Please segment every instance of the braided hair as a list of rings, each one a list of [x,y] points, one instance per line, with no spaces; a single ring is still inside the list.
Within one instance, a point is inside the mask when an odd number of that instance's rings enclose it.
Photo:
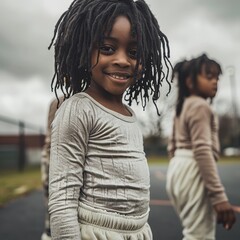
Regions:
[[[186,80],[191,77],[193,88],[197,93],[197,78],[199,74],[203,73],[203,71],[207,74],[212,72],[214,68],[215,72],[215,73],[218,77],[222,72],[221,67],[215,60],[209,59],[207,55],[203,54],[198,57],[190,60],[184,60],[176,64],[173,69],[172,78],[174,78],[177,74],[178,88],[178,95],[176,109],[176,116],[180,116],[182,109],[183,104],[186,97],[190,96],[190,92],[188,87],[187,86]]]
[[[65,99],[76,93],[84,91],[89,87],[91,80],[91,53],[95,43],[101,45],[105,34],[110,33],[115,19],[120,15],[127,16],[130,22],[132,34],[137,38],[137,58],[134,76],[135,83],[126,90],[125,99],[130,106],[134,99],[138,105],[140,98],[143,110],[151,95],[153,103],[154,103],[159,114],[156,102],[160,96],[160,88],[164,80],[168,83],[169,89],[168,94],[172,88],[168,77],[172,66],[169,60],[170,54],[168,39],[161,31],[155,17],[144,0],[74,0],[68,9],[61,16],[55,26],[54,35],[50,44],[49,49],[54,45],[55,53],[55,59],[54,74],[52,79],[51,88],[55,93],[58,99],[57,90],[61,90]],[[141,64],[143,70],[139,80],[138,65]]]

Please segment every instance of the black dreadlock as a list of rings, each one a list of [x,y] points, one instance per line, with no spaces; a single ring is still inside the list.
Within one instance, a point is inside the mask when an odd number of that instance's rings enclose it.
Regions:
[[[172,78],[177,75],[178,85],[178,96],[176,108],[176,116],[180,116],[185,98],[189,96],[190,94],[189,90],[187,86],[186,81],[188,78],[191,78],[193,86],[193,89],[197,91],[197,76],[203,72],[203,70],[206,75],[209,73],[213,73],[213,70],[216,76],[218,76],[222,73],[221,66],[214,60],[208,58],[206,54],[203,54],[198,57],[190,60],[184,60],[176,64],[173,69],[173,73]]]
[[[134,0],[74,0],[66,12],[64,12],[56,24],[53,37],[49,47],[49,50],[54,43],[55,49],[55,72],[53,76],[51,85],[52,91],[54,90],[57,97],[57,91],[60,87],[65,99],[76,93],[84,91],[89,87],[91,79],[91,54],[94,43],[101,45],[104,35],[110,33],[115,20],[117,16],[122,15],[127,16],[132,26],[132,32],[137,39],[137,61],[134,76],[135,84],[128,88],[125,95],[125,99],[130,106],[134,99],[138,105],[138,98],[140,97],[142,106],[144,109],[151,94],[153,103],[154,103],[159,114],[156,102],[160,96],[160,88],[165,78],[169,86],[168,94],[171,90],[171,86],[169,80],[169,73],[172,68],[171,64],[169,60],[170,54],[168,39],[160,30],[158,23],[155,17],[144,0],[132,1]],[[140,63],[143,69],[141,78],[137,81],[138,69]],[[166,74],[163,73],[164,68],[166,68]]]

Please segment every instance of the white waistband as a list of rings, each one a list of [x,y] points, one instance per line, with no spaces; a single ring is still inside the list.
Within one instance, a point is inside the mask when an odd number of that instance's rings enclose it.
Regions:
[[[173,154],[176,156],[178,156],[191,157],[191,158],[194,157],[193,151],[190,149],[176,149],[175,153]]]
[[[78,210],[79,218],[79,222],[83,224],[93,225],[104,228],[112,229],[120,231],[139,231],[147,222],[149,214],[149,209],[145,214],[138,216],[134,216],[122,215],[117,213],[109,212],[105,210],[97,209],[93,207],[91,207],[81,202],[80,201]]]

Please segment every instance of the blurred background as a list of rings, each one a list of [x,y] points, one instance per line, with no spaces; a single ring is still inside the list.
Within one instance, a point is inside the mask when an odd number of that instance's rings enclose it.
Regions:
[[[0,0],[0,150],[0,238],[5,240],[26,239],[40,239],[43,229],[45,207],[41,181],[40,167],[41,153],[47,126],[47,115],[50,103],[55,96],[50,87],[54,68],[53,49],[47,50],[53,35],[55,23],[73,0]],[[223,73],[220,79],[218,92],[213,103],[214,110],[218,113],[220,122],[220,138],[223,164],[220,164],[220,174],[236,213],[240,213],[239,200],[239,190],[240,144],[240,14],[240,0],[234,0],[146,0],[159,22],[161,30],[167,35],[170,45],[172,65],[181,60],[196,57],[203,53],[216,60],[221,64]],[[166,146],[168,137],[171,133],[172,120],[176,95],[176,87],[173,81],[171,91],[168,95],[168,83],[163,83],[161,97],[158,105],[162,116],[157,116],[154,106],[150,102],[144,112],[141,106],[132,106],[137,113],[140,125],[144,134],[145,149],[150,163],[151,179],[151,203],[153,211],[150,216],[150,223],[153,228],[155,236],[163,236],[158,239],[180,239],[181,228],[176,216],[167,199],[165,191],[165,174],[167,166],[167,157]],[[217,232],[218,239],[239,239],[240,235],[238,224],[229,236],[219,228]],[[18,198],[30,192],[33,194],[25,198]],[[162,228],[158,228],[160,221]],[[14,202],[15,197],[19,200]],[[37,189],[41,191],[31,191]]]
[[[0,7],[0,110],[0,168],[15,167],[23,168],[26,163],[38,164],[40,160],[40,150],[43,142],[47,121],[47,114],[50,101],[55,97],[50,88],[51,79],[53,74],[53,49],[47,49],[52,37],[55,24],[61,14],[70,4],[71,0],[44,0],[40,1],[34,0],[0,0]],[[223,153],[230,155],[239,154],[240,132],[239,126],[240,102],[240,49],[239,45],[240,35],[240,16],[239,12],[240,4],[239,0],[197,0],[193,1],[187,0],[178,1],[174,0],[165,1],[161,0],[149,0],[147,1],[158,20],[162,31],[168,36],[171,52],[171,61],[173,65],[180,60],[193,57],[206,52],[210,57],[215,59],[221,64],[223,71],[220,81],[218,94],[214,101],[213,106],[219,115],[220,121],[220,137]],[[151,155],[166,154],[166,140],[171,131],[172,116],[176,90],[173,82],[172,91],[167,97],[168,85],[163,83],[161,98],[159,104],[161,112],[161,118],[157,117],[155,110],[150,104],[146,111],[142,111],[141,106],[133,106],[138,113],[141,125],[144,133],[147,153]]]

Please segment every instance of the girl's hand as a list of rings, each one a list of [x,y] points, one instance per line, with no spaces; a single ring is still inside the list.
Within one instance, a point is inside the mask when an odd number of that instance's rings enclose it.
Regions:
[[[214,204],[214,208],[217,214],[217,222],[218,224],[222,224],[223,226],[226,230],[230,230],[234,224],[236,220],[235,214],[232,207],[229,202],[221,202],[223,203],[219,203],[215,205]]]

